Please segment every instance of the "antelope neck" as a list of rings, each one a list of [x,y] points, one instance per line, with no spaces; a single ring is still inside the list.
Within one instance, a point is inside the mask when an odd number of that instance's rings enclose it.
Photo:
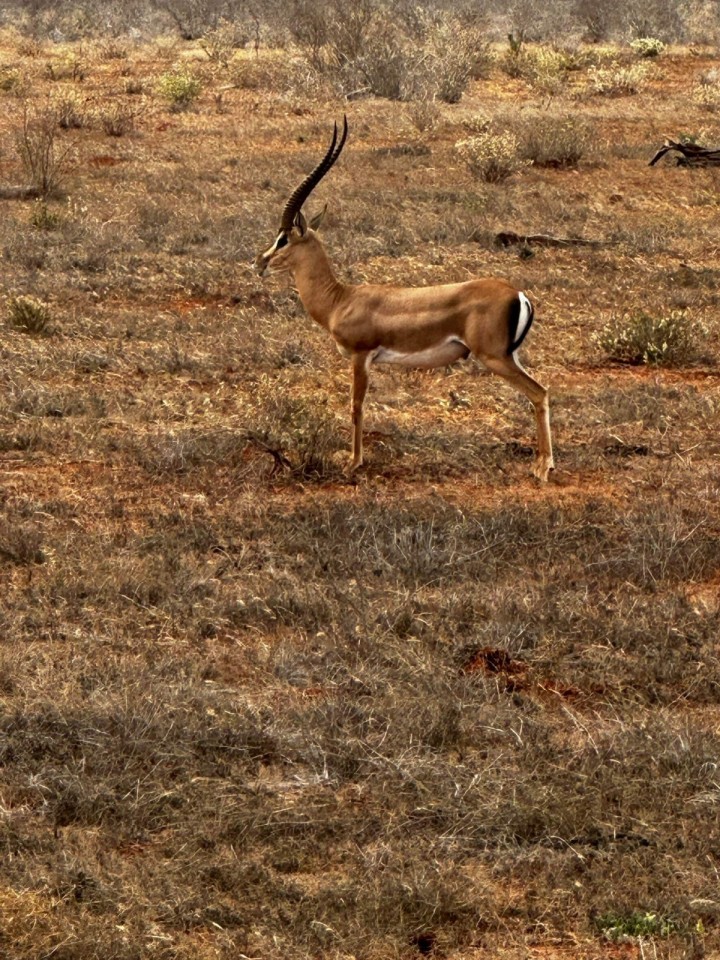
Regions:
[[[323,248],[318,244],[318,251],[294,268],[295,285],[304,306],[310,316],[323,327],[328,328],[331,313],[345,293],[347,287],[336,279],[329,260]]]

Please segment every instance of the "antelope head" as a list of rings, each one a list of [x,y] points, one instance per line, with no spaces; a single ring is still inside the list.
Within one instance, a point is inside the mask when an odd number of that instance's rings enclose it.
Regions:
[[[302,206],[315,188],[336,162],[344,146],[348,132],[347,118],[344,117],[342,135],[338,144],[338,128],[335,122],[332,140],[324,157],[291,194],[284,208],[277,237],[271,247],[258,255],[255,261],[256,270],[261,277],[268,269],[273,272],[293,271],[299,254],[313,238],[323,219],[326,208],[308,222],[302,211]]]

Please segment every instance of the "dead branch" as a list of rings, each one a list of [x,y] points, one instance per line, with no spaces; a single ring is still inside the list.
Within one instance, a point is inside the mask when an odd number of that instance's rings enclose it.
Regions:
[[[41,191],[34,187],[22,187],[2,186],[0,189],[0,200],[5,199],[11,200],[14,199],[22,200],[39,198],[41,195]]]
[[[720,165],[720,149],[711,149],[688,142],[675,141],[666,137],[663,147],[659,149],[649,162],[649,166],[653,166],[667,153],[674,151],[681,155],[674,158],[677,166],[707,166]]]

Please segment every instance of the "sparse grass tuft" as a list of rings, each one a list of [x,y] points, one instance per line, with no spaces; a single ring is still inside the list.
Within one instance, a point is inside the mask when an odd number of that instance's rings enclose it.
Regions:
[[[18,566],[25,566],[45,563],[46,557],[42,546],[43,542],[42,535],[37,528],[26,523],[15,523],[2,519],[0,523],[0,563],[4,560],[9,561]]]
[[[421,133],[429,132],[437,127],[441,119],[441,113],[440,108],[436,101],[428,97],[417,99],[408,104],[405,114],[412,125]]]
[[[103,37],[96,44],[96,51],[99,58],[104,61],[120,61],[128,59],[129,55],[129,49],[127,43],[116,37]]]
[[[20,75],[18,71],[10,69],[6,67],[0,67],[0,92],[5,93],[10,93],[18,89],[22,83]]]
[[[37,229],[43,231],[53,231],[58,229],[61,225],[63,221],[62,216],[58,213],[50,208],[46,202],[42,200],[37,200],[33,206],[30,217],[30,223]]]
[[[138,112],[135,108],[125,103],[115,102],[102,110],[98,115],[102,128],[108,136],[117,137],[122,137],[134,131]]]
[[[77,91],[71,89],[53,98],[52,104],[56,115],[58,126],[65,130],[79,129],[87,125],[88,119],[88,112],[85,98]]]
[[[274,469],[282,465],[294,476],[309,479],[321,479],[339,473],[333,462],[333,454],[346,445],[339,438],[336,420],[318,400],[297,399],[271,389],[269,383],[257,395],[262,404],[254,413],[250,422],[250,437],[275,458]]]

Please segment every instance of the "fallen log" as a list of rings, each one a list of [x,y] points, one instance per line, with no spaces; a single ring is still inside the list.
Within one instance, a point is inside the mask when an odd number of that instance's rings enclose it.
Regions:
[[[673,150],[681,155],[674,158],[677,166],[709,166],[720,165],[720,149],[710,149],[691,142],[675,141],[667,137],[665,142],[649,162],[648,166],[653,166],[664,156]]]
[[[15,199],[19,200],[34,199],[41,197],[41,192],[37,188],[31,187],[22,187],[0,186],[0,199]]]
[[[597,247],[602,245],[602,241],[576,237],[559,237],[542,234],[518,234],[512,231],[503,231],[496,234],[495,241],[499,246],[524,245],[533,245],[554,247],[577,246],[584,246]]]

